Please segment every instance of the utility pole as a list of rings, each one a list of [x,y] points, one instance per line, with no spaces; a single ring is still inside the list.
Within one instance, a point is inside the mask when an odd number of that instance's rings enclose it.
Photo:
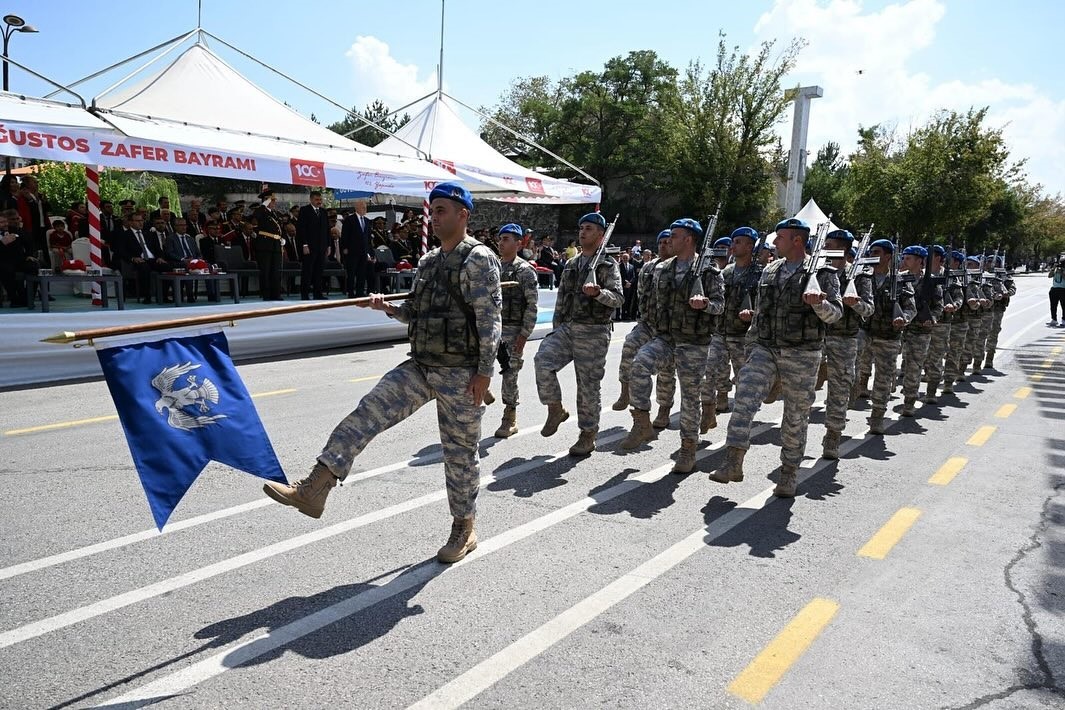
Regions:
[[[805,180],[807,145],[811,99],[823,97],[823,89],[818,86],[807,86],[785,91],[785,97],[793,100],[795,105],[787,177],[783,205],[782,205],[786,218],[795,215],[802,207],[803,184]]]

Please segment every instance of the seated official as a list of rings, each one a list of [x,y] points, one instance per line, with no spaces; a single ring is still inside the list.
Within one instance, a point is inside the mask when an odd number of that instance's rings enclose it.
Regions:
[[[135,273],[137,292],[142,303],[151,303],[151,272],[161,273],[169,271],[172,267],[166,258],[164,248],[159,241],[155,231],[145,231],[143,217],[136,212],[130,220],[130,230],[126,232],[120,246],[120,258],[123,264],[127,264]]]

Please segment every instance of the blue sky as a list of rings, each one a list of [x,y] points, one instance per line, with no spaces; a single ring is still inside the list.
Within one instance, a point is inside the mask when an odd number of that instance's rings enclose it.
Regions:
[[[444,85],[450,93],[473,105],[492,105],[515,77],[544,74],[556,78],[581,70],[600,68],[606,59],[636,49],[653,49],[679,69],[695,58],[712,61],[719,29],[744,50],[766,39],[800,36],[809,41],[790,83],[818,83],[826,93],[813,104],[810,141],[812,151],[831,138],[850,150],[858,125],[892,121],[903,131],[938,109],[990,104],[992,123],[1003,126],[1015,156],[1029,158],[1029,175],[1052,192],[1065,192],[1065,64],[1056,49],[1065,18],[1065,3],[1043,0],[996,2],[989,0],[787,0],[744,2],[658,0],[654,3],[541,0],[537,4],[478,0],[448,0],[445,34]],[[203,0],[203,26],[214,33],[346,105],[362,105],[379,96],[395,107],[434,88],[440,28],[440,0],[397,0],[391,3],[316,1],[301,13],[292,2],[239,3],[226,0]],[[10,45],[12,57],[57,80],[71,81],[196,26],[196,0],[108,0],[8,0],[4,11],[19,14],[41,31],[37,35],[15,34]],[[239,70],[296,108],[329,121],[340,118],[339,111],[218,46],[216,50]],[[15,68],[12,91],[43,94],[40,84]],[[194,86],[178,101],[195,101]],[[88,93],[104,88],[110,82],[89,84]]]

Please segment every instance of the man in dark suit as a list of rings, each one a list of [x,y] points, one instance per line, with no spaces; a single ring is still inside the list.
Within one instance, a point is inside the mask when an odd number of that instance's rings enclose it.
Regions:
[[[367,296],[372,285],[374,254],[371,242],[371,224],[366,217],[367,203],[363,199],[355,202],[355,212],[344,220],[341,238],[341,250],[346,271],[346,290],[349,298]]]
[[[121,230],[121,220],[114,212],[114,204],[109,200],[103,200],[100,205],[101,209],[100,220],[100,236],[102,243],[101,254],[104,266],[118,270],[118,260],[115,255],[117,239]]]
[[[324,299],[323,289],[323,275],[327,251],[330,245],[329,223],[326,211],[322,206],[322,196],[320,191],[311,191],[310,196],[310,204],[301,207],[297,221],[297,235],[301,248],[302,257],[301,278],[301,296],[303,300],[310,300],[312,292],[315,299]]]
[[[120,247],[120,257],[123,263],[128,263],[135,272],[137,283],[137,291],[142,303],[151,303],[150,274],[154,272],[167,272],[171,267],[166,258],[163,245],[158,241],[157,232],[144,230],[143,217],[135,213],[130,222],[130,229],[124,234]]]
[[[167,232],[173,232],[175,227],[176,215],[170,209],[170,205],[169,198],[161,195],[158,200],[158,209],[152,211],[149,216],[149,224],[155,225],[157,220],[162,217],[166,223]]]

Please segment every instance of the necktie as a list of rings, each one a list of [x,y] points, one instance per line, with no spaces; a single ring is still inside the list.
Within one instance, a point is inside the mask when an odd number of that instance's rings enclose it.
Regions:
[[[148,248],[142,233],[141,230],[136,230],[135,233],[142,248],[142,258],[148,259],[152,259],[153,257],[152,253]]]
[[[191,257],[191,253],[188,244],[187,239],[187,235],[181,235],[181,241],[183,253],[186,258]]]

